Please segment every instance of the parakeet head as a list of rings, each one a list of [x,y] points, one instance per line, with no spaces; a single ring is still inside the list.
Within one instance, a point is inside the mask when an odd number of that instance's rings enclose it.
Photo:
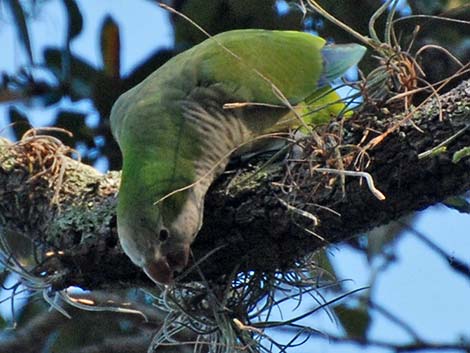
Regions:
[[[146,210],[143,208],[132,210],[124,216],[120,216],[119,206],[118,209],[118,233],[121,245],[124,251],[129,257],[133,263],[142,268],[145,273],[156,283],[168,284],[172,282],[174,277],[175,272],[179,272],[187,265],[191,240],[187,238],[186,233],[181,233],[181,230],[165,226],[158,207],[154,205]],[[189,231],[188,227],[194,227],[194,234],[199,228],[199,224],[194,224],[187,222],[185,232]]]
[[[118,196],[117,217],[118,234],[123,250],[137,266],[141,267],[152,280],[157,283],[170,284],[173,280],[175,272],[179,272],[187,265],[188,261],[190,246],[202,224],[203,200],[203,195],[199,193],[195,194],[195,188],[179,191],[168,197],[168,193],[189,184],[188,179],[183,177],[177,179],[173,176],[169,177],[165,174],[170,168],[147,157],[141,150],[134,158],[128,158],[124,161],[120,190]]]

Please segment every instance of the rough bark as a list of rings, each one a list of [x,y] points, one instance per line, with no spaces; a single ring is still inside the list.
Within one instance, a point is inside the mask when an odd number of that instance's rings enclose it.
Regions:
[[[470,91],[470,81],[464,81],[455,89],[430,102],[413,114],[412,122],[408,121],[378,144],[366,150],[369,162],[365,171],[370,173],[378,189],[387,197],[382,201],[373,195],[362,178],[348,176],[343,179],[334,175],[312,171],[308,164],[279,161],[258,172],[246,182],[242,182],[255,168],[246,165],[235,171],[225,173],[212,187],[206,199],[204,225],[192,248],[196,259],[216,248],[221,247],[205,261],[202,267],[207,278],[213,279],[232,273],[234,269],[270,271],[289,268],[295,260],[329,243],[336,243],[396,219],[412,211],[419,210],[470,189],[470,157],[463,158],[457,163],[452,161],[455,152],[470,145]],[[45,163],[45,154],[25,150],[26,146],[0,141],[0,230],[15,252],[14,239],[25,237],[32,240],[40,265],[31,266],[30,270],[45,286],[60,289],[73,285],[91,289],[138,286],[149,282],[122,252],[117,239],[114,210],[120,174],[113,172],[103,175],[93,169],[70,159],[60,158],[59,168],[50,161]],[[341,146],[366,146],[370,140],[403,120],[404,115],[369,108],[344,123]],[[310,164],[341,170],[332,148],[325,147],[323,152],[310,159]],[[286,194],[278,184],[286,182],[286,168],[292,171],[298,188]],[[348,169],[352,169],[357,153],[348,154],[343,149],[341,162]],[[446,149],[421,159],[422,153],[433,149],[451,136],[453,140],[446,144]],[[26,255],[21,255],[25,264],[34,262]],[[296,210],[301,209],[309,214],[303,216]],[[41,175],[36,175],[40,170],[47,170]],[[314,226],[313,215],[319,221]],[[323,129],[323,134],[333,130]],[[303,229],[313,230],[316,235]]]

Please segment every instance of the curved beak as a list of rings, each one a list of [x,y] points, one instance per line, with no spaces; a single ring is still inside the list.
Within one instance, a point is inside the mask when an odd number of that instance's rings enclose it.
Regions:
[[[152,261],[144,265],[143,269],[147,276],[153,281],[158,284],[172,284],[174,280],[174,273],[183,270],[186,266],[188,262],[189,254],[189,246],[184,246],[183,248],[177,251],[171,252]]]
[[[162,257],[156,261],[148,262],[143,268],[144,271],[149,278],[153,281],[158,284],[171,284],[173,281],[173,272],[170,267],[166,258],[167,257]]]

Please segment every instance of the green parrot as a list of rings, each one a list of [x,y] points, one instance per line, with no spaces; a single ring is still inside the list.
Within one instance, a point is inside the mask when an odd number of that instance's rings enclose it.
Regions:
[[[306,123],[317,125],[337,116],[345,107],[337,94],[330,87],[330,82],[343,74],[350,67],[358,63],[365,52],[365,48],[357,44],[325,45],[325,39],[306,33],[293,31],[275,31],[248,29],[225,32],[212,37],[171,59],[139,84],[119,97],[111,111],[111,129],[123,155],[122,178],[118,197],[117,214],[118,235],[123,249],[135,265],[139,266],[155,283],[171,284],[175,274],[187,265],[190,246],[202,225],[204,197],[213,180],[223,172],[231,156],[238,151],[257,147],[249,142],[265,134],[284,131],[300,126],[299,113]],[[231,102],[235,108],[226,109]]]

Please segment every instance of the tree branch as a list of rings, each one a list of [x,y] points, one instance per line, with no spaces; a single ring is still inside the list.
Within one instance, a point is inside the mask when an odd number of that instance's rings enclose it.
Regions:
[[[232,273],[234,269],[270,271],[289,268],[295,260],[327,244],[340,242],[379,225],[385,224],[412,211],[419,210],[470,189],[470,160],[467,156],[455,164],[452,160],[455,152],[470,146],[470,94],[470,81],[464,81],[458,87],[425,105],[413,114],[412,122],[408,121],[374,147],[364,149],[368,142],[404,118],[403,114],[393,114],[369,107],[356,116],[347,120],[341,130],[336,122],[318,132],[322,141],[308,144],[300,162],[277,162],[253,174],[254,167],[246,166],[224,174],[212,187],[206,199],[204,225],[192,248],[196,259],[218,247],[222,247],[207,259],[202,266],[205,276],[212,279]],[[117,239],[114,210],[119,179],[118,172],[102,175],[90,167],[63,157],[63,147],[47,138],[37,137],[15,144],[0,140],[0,231],[10,249],[6,249],[22,261],[16,264],[5,256],[4,261],[28,271],[45,286],[60,289],[75,285],[91,289],[111,287],[130,287],[149,283],[145,276],[123,254]],[[377,187],[387,198],[381,201],[374,196],[362,178],[317,172],[315,166],[343,171],[361,169],[371,175]],[[18,254],[14,242],[23,236],[30,240],[35,256]],[[453,136],[444,150],[433,149]],[[440,121],[439,107],[443,109]],[[253,176],[245,182],[247,175]]]
[[[353,337],[341,336],[312,330],[305,333],[311,336],[314,336],[319,339],[326,339],[329,343],[352,344],[363,347],[375,347],[385,349],[396,353],[436,351],[446,351],[467,352],[470,350],[470,346],[469,342],[463,339],[461,342],[439,342],[419,341],[408,343],[402,343],[402,344],[368,338],[358,337]],[[298,329],[285,328],[283,332],[297,332]]]

